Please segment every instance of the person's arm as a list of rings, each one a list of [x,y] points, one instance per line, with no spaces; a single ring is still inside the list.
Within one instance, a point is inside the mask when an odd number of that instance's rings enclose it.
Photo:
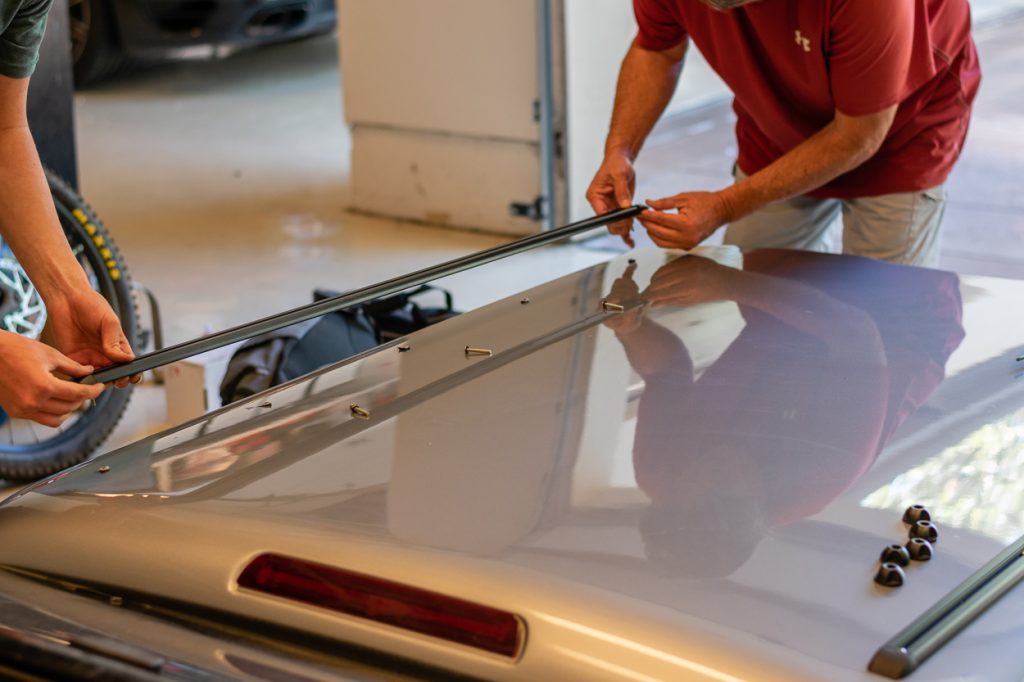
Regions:
[[[834,108],[831,122],[768,166],[720,192],[688,192],[648,203],[656,210],[645,212],[639,219],[648,229],[654,241],[661,246],[690,249],[727,222],[736,220],[776,200],[804,194],[861,165],[879,150],[892,125],[899,103],[934,74],[930,68],[931,58],[912,60],[920,24],[916,3],[885,0],[833,0],[829,31],[828,54],[829,86]],[[665,213],[676,208],[679,213]]]
[[[604,159],[589,187],[586,196],[595,212],[602,213],[630,206],[635,186],[634,162],[644,142],[673,95],[681,70],[687,44],[685,40],[674,47],[663,51],[646,50],[634,42],[623,61],[618,80],[611,124],[605,145]],[[629,245],[633,245],[629,232],[630,222],[626,221],[610,226],[610,232],[620,235]]]
[[[12,249],[45,303],[57,348],[76,362],[95,367],[130,361],[134,356],[119,320],[106,300],[92,288],[82,268],[71,252],[60,225],[28,124],[26,113],[28,78],[16,79],[0,76],[0,233]],[[117,385],[122,388],[127,382],[121,381]]]
[[[837,110],[832,121],[828,125],[760,171],[718,192],[685,192],[663,199],[647,201],[654,211],[647,211],[638,217],[656,244],[668,248],[691,249],[713,233],[720,226],[739,219],[775,201],[803,194],[819,187],[862,164],[874,155],[882,145],[895,117],[897,105],[893,105],[879,112],[861,116],[848,116]],[[667,213],[675,208],[678,213]]]
[[[0,76],[0,188],[0,233],[14,251],[26,272],[47,303],[71,292],[90,288],[84,272],[73,256],[59,225],[54,206],[27,122],[26,109],[28,79],[14,79]]]
[[[887,362],[883,343],[877,326],[869,314],[801,281],[726,267],[702,257],[687,255],[666,264],[656,272],[642,296],[654,308],[679,306],[714,300],[728,300],[760,310],[801,332],[820,339],[827,347],[832,358],[853,360],[868,365],[884,366]]]
[[[98,366],[131,360],[133,355],[116,316],[102,296],[92,289],[81,267],[72,254],[58,222],[52,199],[27,123],[26,106],[28,79],[0,76],[0,235],[8,243],[47,306],[48,319],[58,350],[7,331],[0,331],[0,405],[11,417],[31,419],[49,426],[57,426],[86,401],[97,397],[104,386],[84,386],[55,378],[53,371],[73,377],[87,376]]]

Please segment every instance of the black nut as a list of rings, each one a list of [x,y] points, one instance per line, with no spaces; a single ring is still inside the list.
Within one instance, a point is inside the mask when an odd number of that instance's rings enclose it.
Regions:
[[[903,569],[898,564],[885,562],[881,564],[878,569],[875,576],[874,581],[880,585],[887,587],[899,587],[904,583],[905,577]]]
[[[930,512],[922,505],[916,504],[907,508],[904,513],[902,518],[903,522],[912,525],[921,520],[930,521],[931,517]]]
[[[933,544],[937,542],[938,538],[938,531],[936,526],[929,521],[921,520],[913,524],[910,528],[909,534],[910,538],[921,538],[926,540]]]
[[[893,544],[886,547],[882,552],[880,557],[881,563],[893,563],[903,567],[908,566],[911,560],[911,556],[907,548],[898,544]]]
[[[905,547],[912,561],[928,561],[932,558],[934,551],[932,544],[928,540],[921,538],[911,538]]]

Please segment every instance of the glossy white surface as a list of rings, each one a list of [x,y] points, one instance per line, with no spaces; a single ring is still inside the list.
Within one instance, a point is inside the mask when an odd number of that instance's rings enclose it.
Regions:
[[[0,509],[0,563],[117,585],[264,618],[493,679],[871,679],[864,666],[880,645],[1021,534],[1019,456],[1024,450],[1024,398],[1014,359],[1024,345],[1024,326],[1008,313],[1024,293],[1024,282],[971,278],[834,256],[764,251],[746,255],[742,271],[691,255],[677,259],[653,250],[638,253],[635,273],[624,257],[555,281],[508,299],[412,335],[407,354],[390,347],[116,452],[29,489]],[[371,574],[515,612],[528,624],[526,649],[517,662],[233,588],[233,580],[249,559],[266,550]],[[1010,646],[1022,626],[1020,593],[1012,593],[914,674],[913,679],[1020,679],[1022,665]],[[908,583],[896,591],[871,582],[880,549],[907,536],[899,517],[910,502],[928,504],[942,533],[933,562],[908,567]],[[465,357],[465,345],[491,348],[491,357]],[[602,311],[603,299],[623,303],[624,314]],[[370,420],[352,418],[352,403],[370,410]]]

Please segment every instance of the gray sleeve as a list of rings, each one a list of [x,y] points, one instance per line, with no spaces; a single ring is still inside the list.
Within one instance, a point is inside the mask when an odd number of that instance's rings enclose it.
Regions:
[[[44,34],[48,12],[52,4],[52,0],[24,0],[10,18],[0,35],[0,74],[12,78],[25,78],[31,75],[38,61],[40,44]]]

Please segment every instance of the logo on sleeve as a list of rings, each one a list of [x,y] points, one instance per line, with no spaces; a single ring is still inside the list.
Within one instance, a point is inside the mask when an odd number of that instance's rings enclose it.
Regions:
[[[795,43],[799,46],[806,52],[811,52],[811,44],[809,39],[803,36],[800,30],[795,30]]]

